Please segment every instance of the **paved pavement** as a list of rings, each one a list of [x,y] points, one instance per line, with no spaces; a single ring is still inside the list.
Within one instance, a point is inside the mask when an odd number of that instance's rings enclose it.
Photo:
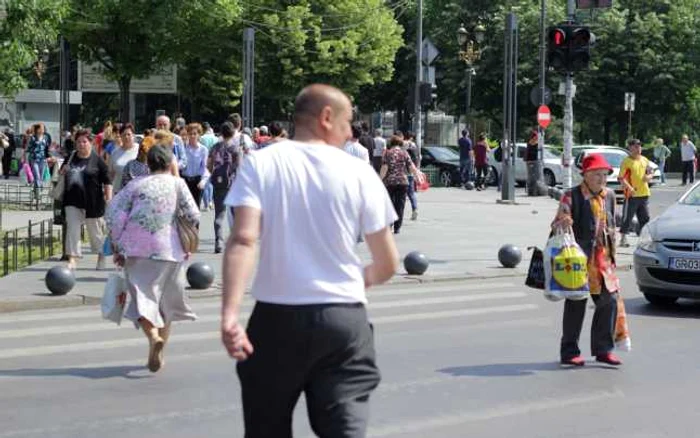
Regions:
[[[409,276],[402,270],[389,283],[408,283],[524,276],[531,256],[526,247],[535,245],[541,247],[545,245],[549,226],[557,206],[556,202],[546,197],[530,198],[525,196],[523,188],[517,190],[516,205],[503,205],[496,202],[501,195],[492,189],[481,192],[452,188],[435,188],[419,194],[419,216],[417,221],[409,221],[410,211],[408,204],[404,229],[395,237],[402,256],[415,249],[422,252],[430,259],[430,267],[424,276]],[[77,285],[67,296],[50,296],[43,282],[44,273],[58,262],[52,261],[34,265],[22,271],[0,279],[0,312],[41,308],[73,306],[99,303],[104,283],[112,270],[98,271],[94,269],[96,258],[86,248],[86,255],[76,272]],[[211,289],[206,291],[189,290],[192,297],[219,295],[220,256],[213,254],[213,218],[211,212],[204,212],[201,230],[201,250],[193,257],[193,261],[204,261],[214,268],[217,280]],[[516,269],[502,268],[497,259],[498,248],[507,243],[514,244],[522,250],[523,260]],[[660,205],[664,207],[677,197],[681,190],[675,183],[658,190]],[[630,269],[632,249],[619,249],[619,269]],[[20,212],[14,220],[26,223],[27,217],[50,216],[51,212]],[[364,260],[369,260],[369,254],[365,244],[358,244],[357,251]]]
[[[421,284],[399,284],[369,291],[371,321],[375,324],[376,348],[383,381],[371,398],[370,437],[500,438],[515,435],[524,438],[563,437],[640,438],[697,436],[697,341],[692,334],[700,330],[700,306],[684,302],[672,309],[652,309],[636,290],[630,271],[621,274],[628,309],[634,351],[621,354],[625,363],[619,370],[593,363],[588,356],[590,307],[579,344],[589,363],[581,369],[561,369],[557,363],[562,304],[547,302],[539,292],[523,288],[520,277]],[[95,306],[0,314],[0,438],[142,438],[243,437],[240,392],[233,362],[225,356],[219,340],[219,299],[190,300],[200,318],[197,322],[176,324],[163,371],[153,375],[144,368],[148,341],[128,324],[120,328],[101,319]],[[294,415],[294,437],[312,437],[302,397]],[[246,319],[254,303],[246,296],[242,315]]]

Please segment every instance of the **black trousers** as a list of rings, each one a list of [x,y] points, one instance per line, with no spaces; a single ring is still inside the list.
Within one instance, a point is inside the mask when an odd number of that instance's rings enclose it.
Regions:
[[[406,197],[408,192],[408,185],[391,185],[386,187],[395,210],[398,217],[397,221],[394,222],[394,232],[398,232],[402,225],[405,206]]]
[[[182,178],[184,179],[194,199],[198,209],[200,208],[201,199],[203,190],[198,187],[198,186],[203,176],[183,176]]]
[[[237,363],[237,371],[241,384],[246,438],[291,438],[293,411],[302,391],[305,395],[310,425],[317,436],[327,438],[358,438],[365,437],[369,412],[369,395],[379,384],[380,374],[375,362],[373,332],[368,320],[365,306],[360,304],[280,305],[257,302],[248,323],[247,332],[255,351],[246,361]]]
[[[691,160],[687,161],[682,161],[682,184],[687,184],[688,178],[691,184],[694,183],[695,175],[694,165],[694,161]]]
[[[485,187],[485,185],[486,181],[485,181],[488,171],[488,165],[477,165],[476,168],[476,185],[478,186]]]
[[[623,209],[623,222],[620,228],[620,233],[625,234],[629,233],[634,216],[636,215],[638,220],[638,229],[634,230],[638,235],[641,230],[650,220],[649,205],[649,197],[631,197],[626,200]]]
[[[12,161],[14,153],[14,148],[7,147],[4,151],[2,158],[2,173],[6,180],[9,178],[10,174],[11,161]]]
[[[372,157],[372,163],[373,167],[378,174],[380,171],[383,160],[383,157],[381,156],[377,157]]]
[[[591,353],[595,356],[611,352],[614,348],[614,333],[617,314],[617,294],[608,292],[603,285],[603,289],[599,295],[590,295],[596,305],[591,327]],[[586,309],[587,300],[572,301],[567,299],[564,306],[563,325],[563,333],[560,350],[561,359],[566,360],[581,354],[578,344]]]

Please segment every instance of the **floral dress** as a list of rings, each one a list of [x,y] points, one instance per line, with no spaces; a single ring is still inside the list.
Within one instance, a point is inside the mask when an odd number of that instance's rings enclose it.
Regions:
[[[187,221],[194,225],[198,225],[200,217],[199,211],[184,181],[169,174],[155,174],[133,180],[116,195],[107,209],[105,219],[117,252],[127,257],[138,257],[156,260],[180,262],[184,260],[185,254],[180,243],[176,222],[176,215],[184,216]]]

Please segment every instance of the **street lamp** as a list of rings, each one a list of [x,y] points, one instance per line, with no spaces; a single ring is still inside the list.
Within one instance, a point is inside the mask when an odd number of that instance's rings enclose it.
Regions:
[[[485,27],[479,22],[470,33],[465,27],[463,23],[457,31],[457,40],[460,47],[459,55],[459,59],[466,64],[467,87],[466,104],[466,110],[465,121],[468,126],[468,119],[470,114],[471,98],[472,76],[476,74],[473,66],[474,62],[478,61],[481,56],[481,52],[478,46],[484,39],[486,31]]]

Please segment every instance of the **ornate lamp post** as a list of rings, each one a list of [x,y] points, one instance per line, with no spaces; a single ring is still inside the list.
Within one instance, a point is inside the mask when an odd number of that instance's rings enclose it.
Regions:
[[[486,30],[484,26],[479,22],[470,34],[462,23],[457,32],[458,43],[460,48],[459,55],[459,59],[466,64],[467,89],[466,98],[466,110],[465,121],[468,127],[468,120],[470,115],[471,99],[472,76],[476,74],[472,64],[480,59],[481,52],[478,46],[482,43],[485,36]]]

